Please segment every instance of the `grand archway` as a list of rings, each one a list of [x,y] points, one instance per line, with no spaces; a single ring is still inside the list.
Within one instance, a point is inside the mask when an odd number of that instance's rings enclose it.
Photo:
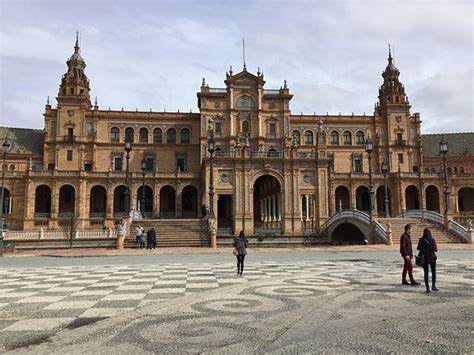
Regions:
[[[193,186],[186,186],[182,191],[182,217],[187,218],[196,218],[198,215],[198,193],[197,189]]]
[[[435,211],[439,212],[440,210],[439,190],[436,186],[432,185],[431,185],[426,188],[426,194],[425,192],[426,200],[426,209],[431,211]]]
[[[65,185],[60,188],[59,199],[59,217],[68,217],[75,212],[75,188],[70,185]]]
[[[350,204],[349,191],[347,187],[343,186],[338,186],[335,191],[335,201],[336,211],[345,210],[350,208]]]
[[[386,216],[385,205],[385,186],[379,186],[376,191],[377,207],[377,211],[380,216]],[[389,214],[391,214],[391,205],[390,207],[391,197],[390,190],[391,189],[387,188],[388,206]]]
[[[419,199],[418,188],[413,185],[411,185],[406,188],[405,192],[406,208],[408,210],[416,210],[420,208]]]
[[[366,239],[363,233],[359,228],[354,225],[350,223],[342,223],[333,231],[331,239],[333,243],[338,244],[366,244]]]
[[[468,187],[464,187],[458,190],[458,208],[460,212],[469,211],[474,211],[474,188]]]
[[[364,186],[359,186],[356,190],[356,206],[357,210],[363,211],[369,213],[370,213],[370,195],[368,187]]]
[[[150,186],[146,185],[145,184],[144,195],[143,197],[143,187],[141,186],[138,188],[137,193],[137,207],[136,205],[137,210],[142,211],[142,209],[144,213],[147,218],[148,218],[152,217],[153,211],[153,190]],[[143,199],[144,196],[144,206],[141,206]]]
[[[276,232],[281,231],[281,187],[279,182],[275,177],[268,175],[263,175],[256,180],[254,184],[253,202],[254,208],[254,222],[255,232],[270,230]]]
[[[90,196],[90,218],[100,218],[105,217],[106,212],[107,194],[106,190],[103,186],[97,185],[91,189]]]
[[[51,211],[51,190],[49,186],[45,185],[41,185],[36,188],[35,193],[35,218],[41,218],[39,217],[49,218]]]
[[[175,189],[171,186],[168,185],[161,188],[160,193],[160,218],[174,218],[176,214],[176,194]]]

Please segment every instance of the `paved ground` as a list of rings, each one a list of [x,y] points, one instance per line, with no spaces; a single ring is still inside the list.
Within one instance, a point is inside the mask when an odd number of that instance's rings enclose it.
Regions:
[[[69,258],[45,257],[8,257],[0,259],[0,342],[3,350],[19,353],[163,353],[223,352],[227,353],[372,352],[472,352],[474,305],[472,294],[474,264],[471,250],[446,250],[439,254],[439,293],[424,294],[424,287],[400,286],[400,258],[396,251],[388,249],[376,251],[298,251],[274,253],[265,252],[249,254],[243,278],[235,275],[235,267],[228,254],[149,255],[145,256]],[[417,268],[416,273],[421,282],[421,271]]]

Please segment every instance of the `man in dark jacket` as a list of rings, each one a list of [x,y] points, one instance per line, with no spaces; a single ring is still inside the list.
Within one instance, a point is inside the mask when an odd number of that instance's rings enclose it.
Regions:
[[[156,232],[154,228],[151,228],[150,233],[151,244],[151,248],[154,249],[156,248]]]
[[[407,285],[411,284],[413,286],[420,285],[420,283],[416,282],[413,276],[413,264],[412,266],[413,252],[411,238],[410,231],[411,233],[411,225],[407,224],[404,229],[405,230],[400,239],[400,252],[404,260],[404,267],[402,275],[402,284]],[[408,273],[410,280],[409,284],[406,279],[407,273]]]

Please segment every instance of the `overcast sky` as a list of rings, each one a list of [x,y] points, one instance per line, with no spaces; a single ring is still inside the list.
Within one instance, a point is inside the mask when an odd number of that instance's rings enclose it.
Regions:
[[[0,126],[42,128],[44,105],[48,95],[54,98],[57,94],[61,76],[66,70],[65,60],[73,53],[76,28],[81,32],[81,53],[87,64],[86,72],[91,82],[91,97],[98,97],[100,109],[126,110],[183,111],[198,112],[196,94],[204,76],[211,87],[224,87],[225,74],[231,64],[235,74],[242,69],[242,37],[246,42],[247,69],[255,74],[259,66],[264,73],[267,88],[279,88],[285,79],[294,97],[291,104],[292,113],[372,114],[382,79],[381,74],[387,63],[388,42],[394,46],[395,64],[401,72],[400,78],[412,105],[412,112],[421,112],[423,133],[474,131],[473,100],[474,65],[473,60],[473,4],[471,0],[428,1],[424,0],[374,1],[289,1],[211,1],[207,0],[187,1],[142,1],[0,0],[0,101]]]

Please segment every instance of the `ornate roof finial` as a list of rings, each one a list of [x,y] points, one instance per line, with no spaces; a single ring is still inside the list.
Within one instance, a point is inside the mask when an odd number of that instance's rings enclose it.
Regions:
[[[390,44],[388,45],[389,51],[388,60],[389,64],[392,64],[393,59],[392,57],[391,50],[391,46]]]
[[[284,87],[282,88],[287,89],[288,87],[287,86],[287,82],[288,81],[284,80]]]
[[[245,38],[243,38],[243,70],[246,71],[246,67],[245,52]]]
[[[75,50],[75,53],[80,53],[79,38],[79,31],[76,31],[76,37],[75,48],[74,46]]]
[[[202,86],[205,86],[206,85],[205,78],[202,78]]]
[[[46,103],[49,107],[50,103],[50,97],[48,94],[47,99],[47,101]]]
[[[260,67],[258,67],[257,74],[259,77],[261,73],[260,72]]]
[[[231,77],[233,74],[232,64],[231,66],[230,64],[230,68],[229,73]]]
[[[98,99],[99,98],[95,97],[95,101],[94,105],[97,106],[98,106]]]

